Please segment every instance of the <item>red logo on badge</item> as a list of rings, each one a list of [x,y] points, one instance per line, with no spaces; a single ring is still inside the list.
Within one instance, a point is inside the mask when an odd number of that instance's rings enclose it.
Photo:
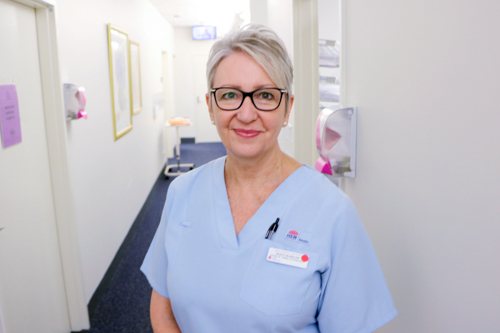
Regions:
[[[291,230],[287,233],[286,238],[286,239],[293,240],[293,241],[297,240],[299,234],[298,232],[294,230]]]
[[[309,257],[308,256],[304,254],[305,255],[302,255],[301,259],[303,262],[307,262],[309,259]]]

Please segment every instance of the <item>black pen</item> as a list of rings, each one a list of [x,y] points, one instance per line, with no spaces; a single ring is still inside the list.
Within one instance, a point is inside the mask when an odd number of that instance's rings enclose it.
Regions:
[[[277,230],[279,225],[279,218],[277,218],[275,222],[271,224],[271,225],[268,230],[266,234],[265,239],[267,239],[271,240],[273,235]]]

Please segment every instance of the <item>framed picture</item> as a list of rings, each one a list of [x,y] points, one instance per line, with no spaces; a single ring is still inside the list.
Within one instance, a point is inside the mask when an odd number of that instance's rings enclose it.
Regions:
[[[132,93],[133,114],[136,114],[142,110],[141,70],[140,65],[140,48],[138,43],[130,41],[130,49],[131,71]]]
[[[132,129],[132,87],[130,75],[130,66],[129,43],[128,35],[124,32],[110,24],[108,26],[108,45],[110,73],[111,95],[113,118],[114,133],[115,141],[127,133]]]

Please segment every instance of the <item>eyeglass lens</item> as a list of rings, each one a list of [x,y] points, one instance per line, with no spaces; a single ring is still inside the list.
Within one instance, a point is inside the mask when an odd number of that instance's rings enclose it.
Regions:
[[[264,110],[274,110],[279,106],[282,94],[281,90],[277,88],[262,88],[262,89],[255,90],[251,96],[253,102],[257,109]],[[217,104],[221,109],[231,110],[238,109],[242,104],[244,95],[240,90],[233,88],[220,88],[215,91],[215,96]]]

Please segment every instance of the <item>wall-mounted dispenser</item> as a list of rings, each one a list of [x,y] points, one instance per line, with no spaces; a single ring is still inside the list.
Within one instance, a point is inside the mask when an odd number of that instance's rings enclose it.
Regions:
[[[66,120],[69,121],[78,119],[82,118],[87,119],[88,116],[85,110],[86,101],[84,93],[85,89],[84,87],[68,83],[63,84],[64,90],[64,96],[66,116]]]
[[[337,177],[355,177],[356,155],[357,119],[357,109],[354,107],[339,107],[337,108],[331,107],[323,109],[318,117],[316,127],[316,141],[317,147],[320,157],[317,161],[315,166],[318,171]]]

